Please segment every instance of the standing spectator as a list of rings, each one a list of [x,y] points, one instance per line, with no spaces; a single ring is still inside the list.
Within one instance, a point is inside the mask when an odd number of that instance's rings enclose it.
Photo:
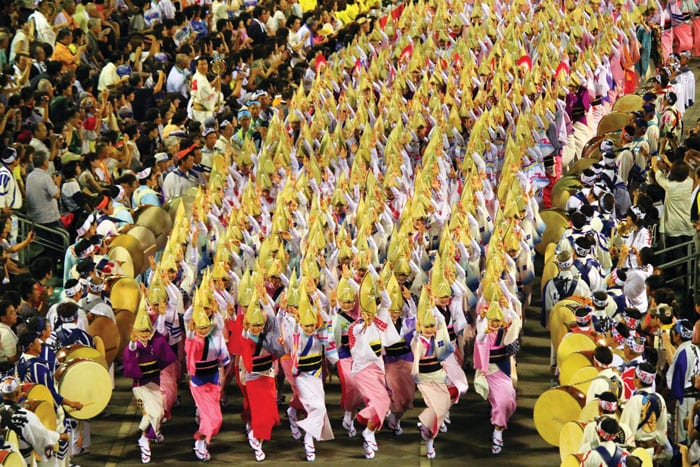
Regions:
[[[2,154],[2,167],[0,167],[0,209],[3,209],[7,214],[11,214],[13,209],[21,209],[23,199],[22,194],[16,181],[13,174],[14,169],[19,165],[17,150],[11,147],[5,149]]]
[[[27,194],[27,215],[37,224],[51,229],[61,228],[60,215],[57,200],[61,197],[60,189],[62,178],[59,173],[49,173],[49,162],[46,152],[39,151],[34,154],[33,159],[34,170],[28,175],[26,184]],[[36,234],[50,244],[58,246],[62,245],[62,240],[50,232],[39,230]],[[63,257],[62,252],[57,254],[57,257]]]
[[[652,168],[656,181],[665,191],[663,226],[667,247],[678,245],[691,240],[695,232],[691,218],[691,211],[693,188],[693,181],[689,175],[690,171],[688,164],[681,160],[674,162],[671,166],[667,176],[660,168],[658,158],[652,158]],[[677,248],[669,252],[670,259],[676,259],[685,256],[685,249]]]
[[[30,15],[28,20],[30,27],[30,36],[40,42],[48,44],[53,48],[55,46],[56,38],[56,34],[48,20],[49,12],[54,6],[53,3],[48,0],[39,0],[36,6],[36,10]]]
[[[262,44],[266,42],[268,37],[268,32],[266,24],[270,14],[268,8],[259,5],[254,8],[253,15],[253,19],[246,29],[248,37],[252,39],[254,45]]]
[[[17,346],[18,340],[16,335],[12,328],[17,323],[17,313],[15,307],[8,301],[2,300],[0,303],[0,362],[14,362],[18,360]]]

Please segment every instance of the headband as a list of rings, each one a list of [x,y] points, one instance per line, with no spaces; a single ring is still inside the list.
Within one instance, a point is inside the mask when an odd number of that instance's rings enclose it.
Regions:
[[[598,404],[599,406],[604,412],[611,413],[617,412],[617,408],[618,404],[617,401],[607,401],[600,399],[599,398]]]
[[[640,336],[632,336],[632,335],[628,337],[626,342],[630,349],[636,353],[642,353],[644,350],[644,345],[645,339]],[[638,342],[637,339],[641,340],[641,342]]]
[[[608,441],[612,441],[616,438],[617,434],[618,433],[609,433],[603,429],[602,424],[602,422],[607,418],[602,418],[597,422],[596,429],[597,433],[602,440]]]
[[[82,289],[82,285],[78,282],[73,287],[64,289],[64,294],[65,292],[66,297],[73,297],[79,293]]]
[[[85,235],[93,223],[95,219],[94,220],[94,215],[92,212],[85,220],[84,222],[76,231],[79,237],[81,237]]]
[[[97,293],[99,293],[103,291],[105,287],[104,283],[95,284],[95,283],[90,282],[89,284],[89,288],[90,292]]]
[[[688,340],[692,338],[692,329],[688,329],[683,326],[684,323],[687,323],[687,320],[683,319],[676,321],[675,327],[675,331],[681,336],[683,340]]]
[[[645,385],[649,385],[653,384],[655,379],[656,375],[655,373],[647,372],[643,370],[638,366],[637,365],[635,372],[636,375],[638,379],[644,383]]]
[[[17,380],[13,377],[4,378],[0,384],[0,392],[3,394],[12,394],[18,390],[19,386]]]

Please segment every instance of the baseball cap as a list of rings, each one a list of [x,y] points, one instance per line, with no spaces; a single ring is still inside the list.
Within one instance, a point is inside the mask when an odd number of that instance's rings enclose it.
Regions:
[[[156,162],[163,162],[169,160],[169,156],[168,154],[164,152],[160,152],[160,153],[155,154],[154,158]]]

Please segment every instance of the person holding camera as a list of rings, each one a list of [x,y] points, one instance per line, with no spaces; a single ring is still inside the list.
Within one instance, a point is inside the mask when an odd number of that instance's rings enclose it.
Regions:
[[[49,169],[48,155],[43,151],[37,151],[33,155],[34,170],[27,176],[26,187],[27,191],[26,198],[27,215],[38,225],[53,229],[62,228],[58,203],[61,193],[62,176],[58,173],[52,173]],[[63,241],[58,235],[39,229],[36,234],[49,244],[60,245]],[[47,254],[53,254],[54,249],[47,249]],[[59,255],[58,260],[62,260],[63,255]]]

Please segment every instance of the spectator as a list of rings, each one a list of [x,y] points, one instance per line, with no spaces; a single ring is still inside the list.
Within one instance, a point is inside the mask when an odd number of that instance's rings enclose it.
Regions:
[[[14,306],[9,302],[5,300],[0,300],[0,362],[13,362],[17,361],[19,357],[17,349],[18,340],[13,328],[17,322],[17,312]]]
[[[61,174],[49,172],[49,162],[46,152],[39,151],[34,154],[33,159],[34,170],[28,175],[26,184],[27,194],[27,214],[36,224],[51,229],[58,229],[62,228],[58,206],[58,200],[61,196],[60,188],[62,180]],[[39,229],[37,233],[38,237],[43,239],[50,245],[60,246],[64,243],[55,233]],[[62,249],[59,255],[54,249],[56,256],[62,259],[63,255]]]

